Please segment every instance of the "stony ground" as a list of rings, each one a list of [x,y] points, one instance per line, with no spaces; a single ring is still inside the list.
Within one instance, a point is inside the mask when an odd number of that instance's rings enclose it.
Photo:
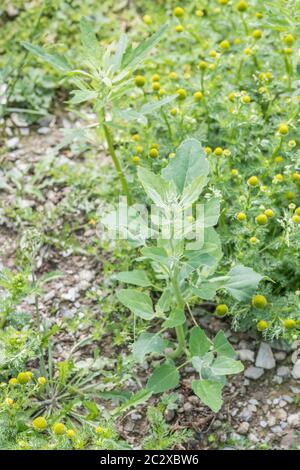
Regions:
[[[277,448],[290,449],[300,446],[300,364],[300,344],[296,344],[289,350],[278,344],[269,345],[261,342],[258,337],[230,332],[228,323],[211,317],[200,308],[193,313],[209,334],[223,328],[245,365],[244,375],[232,378],[226,389],[224,406],[218,415],[214,415],[191,394],[189,385],[194,377],[194,369],[186,367],[181,388],[176,391],[178,395],[175,409],[166,411],[166,419],[173,429],[188,427],[194,430],[194,439],[185,446],[194,449],[219,448],[223,446],[227,449],[246,448]],[[38,259],[38,269],[40,274],[56,269],[65,273],[62,278],[49,284],[41,300],[41,312],[50,325],[75,318],[83,319],[75,330],[62,329],[54,353],[61,359],[65,358],[75,341],[90,333],[91,323],[83,321],[87,316],[101,319],[101,314],[98,299],[102,291],[103,269],[101,256],[93,257],[87,248],[93,246],[97,228],[81,220],[81,211],[73,216],[79,220],[76,232],[76,249],[51,246],[43,246]],[[43,119],[35,129],[30,129],[16,118],[14,123],[7,121],[5,132],[5,144],[8,150],[1,158],[10,173],[9,179],[0,169],[1,183],[1,206],[6,208],[16,204],[18,189],[14,182],[14,174],[22,178],[24,184],[30,183],[36,167],[63,137],[57,127],[70,125],[71,117],[62,119]],[[2,209],[0,223],[1,264],[13,269],[17,266],[16,250],[21,233],[15,220],[11,220]],[[134,445],[138,445],[147,428],[145,416],[145,407],[141,407],[123,417],[118,424],[120,432]],[[69,190],[67,186],[55,184],[44,191],[44,199],[29,194],[22,202],[24,207],[31,207],[39,211],[58,206]],[[71,151],[61,151],[56,158],[69,161],[73,158]],[[28,298],[20,310],[33,310],[33,299]],[[141,369],[141,377],[146,376],[150,364],[144,363]],[[84,350],[85,360],[92,356],[92,351]],[[58,233],[63,223],[58,218],[56,229]],[[87,164],[82,156],[78,157],[83,164]],[[103,342],[110,344],[104,335]]]

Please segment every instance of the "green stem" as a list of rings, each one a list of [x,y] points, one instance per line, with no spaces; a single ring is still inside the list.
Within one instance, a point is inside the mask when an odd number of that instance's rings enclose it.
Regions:
[[[127,199],[127,203],[130,207],[132,204],[132,200],[127,182],[127,181],[122,170],[121,165],[115,151],[111,134],[108,127],[105,123],[102,123],[103,127],[105,136],[107,143],[110,155],[112,159],[118,175],[119,179],[121,183],[122,189]]]
[[[184,350],[186,346],[185,333],[183,325],[180,325],[175,328],[176,333],[177,337],[178,345],[175,351],[170,354],[170,356],[174,359],[180,356]],[[179,286],[177,278],[177,272],[175,269],[173,280],[172,278],[172,283],[174,290],[175,295],[177,304],[179,307],[184,308],[185,304],[184,300],[182,297]]]

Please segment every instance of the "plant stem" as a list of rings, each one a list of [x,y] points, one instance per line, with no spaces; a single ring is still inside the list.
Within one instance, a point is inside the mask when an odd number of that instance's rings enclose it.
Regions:
[[[180,325],[175,328],[176,333],[178,342],[178,346],[176,349],[170,356],[174,359],[180,356],[184,350],[186,345],[185,334],[183,325]],[[174,276],[172,279],[172,284],[174,289],[177,305],[182,308],[184,308],[185,304],[184,300],[182,297],[178,283],[177,276],[177,272],[175,269]]]
[[[110,155],[112,159],[118,175],[119,179],[121,183],[122,189],[125,195],[127,200],[127,203],[130,207],[132,204],[132,199],[129,190],[128,184],[121,167],[121,165],[115,151],[112,138],[110,131],[108,127],[104,122],[103,124],[103,128],[108,147]]]

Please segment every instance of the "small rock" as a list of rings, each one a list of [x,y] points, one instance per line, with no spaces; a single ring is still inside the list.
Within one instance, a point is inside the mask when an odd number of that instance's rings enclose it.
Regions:
[[[78,295],[78,292],[76,288],[70,288],[66,293],[62,294],[62,299],[67,300],[65,301],[75,302],[76,299]]]
[[[14,150],[18,148],[20,143],[20,141],[18,137],[12,137],[6,141],[6,145],[9,150]]]
[[[271,427],[275,425],[276,424],[276,420],[275,416],[271,415],[270,417],[269,415],[268,422],[268,426]]]
[[[237,431],[239,434],[246,435],[248,433],[250,426],[251,425],[247,422],[242,422],[239,426]]]
[[[189,412],[193,409],[193,405],[191,403],[187,402],[188,403],[184,403],[183,407],[185,412]]]
[[[131,420],[136,421],[140,420],[141,418],[142,420],[142,415],[138,413],[135,413],[135,412],[131,414]]]
[[[298,361],[294,364],[294,366],[292,370],[292,377],[295,379],[300,379],[300,360],[296,360]]]
[[[272,382],[274,382],[276,384],[281,385],[283,382],[283,378],[276,375],[276,376],[273,377]]]
[[[168,423],[172,421],[174,419],[175,415],[175,411],[171,409],[167,409],[164,414],[166,422]]]
[[[299,439],[298,435],[293,431],[290,431],[286,433],[281,440],[281,447],[287,449],[289,449],[296,445],[298,443]]]
[[[284,401],[290,404],[294,402],[293,398],[289,395],[283,395],[282,398]]]
[[[245,361],[254,362],[254,351],[252,351],[248,349],[240,349],[242,350],[237,350],[237,353],[238,357],[241,361]]]
[[[291,389],[292,393],[296,394],[300,394],[300,389],[299,387],[291,386],[290,387],[290,391]]]
[[[266,421],[262,420],[260,421],[260,425],[262,428],[266,428],[268,425],[268,423]]]
[[[250,367],[246,369],[244,373],[245,377],[250,378],[248,379],[256,380],[258,379],[264,374],[264,370],[262,368],[258,367],[250,366]]]
[[[49,133],[50,132],[50,128],[48,127],[41,127],[37,129],[37,133],[41,135],[45,135]]]
[[[285,359],[287,355],[286,353],[282,351],[277,351],[279,352],[275,352],[274,355],[274,356],[277,361],[281,361],[285,360]]]
[[[279,426],[273,426],[271,429],[271,431],[275,434],[279,434],[279,435],[283,433],[281,432],[283,432],[281,427]]]
[[[299,412],[292,414],[288,416],[287,421],[290,426],[296,428],[300,426],[300,412]]]
[[[278,376],[283,378],[286,379],[290,377],[290,369],[286,366],[279,366],[277,370],[277,374]]]
[[[272,351],[271,347],[266,343],[262,342],[259,349],[255,364],[257,366],[255,367],[260,367],[264,369],[270,369],[274,368],[276,364]]]
[[[286,411],[282,409],[277,409],[279,410],[276,410],[275,414],[275,418],[279,421],[286,421],[287,419],[287,413]]]
[[[259,404],[257,400],[254,398],[253,398],[249,400],[249,402],[251,405],[255,405],[255,406]]]

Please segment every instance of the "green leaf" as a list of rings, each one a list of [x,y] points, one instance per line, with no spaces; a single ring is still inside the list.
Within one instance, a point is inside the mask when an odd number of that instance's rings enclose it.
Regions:
[[[142,287],[147,287],[151,285],[151,282],[145,270],[133,270],[129,271],[121,272],[116,275],[116,279],[122,282],[135,285]]]
[[[147,389],[143,389],[138,392],[132,396],[124,403],[122,405],[111,412],[112,415],[119,415],[123,413],[128,409],[132,407],[135,407],[146,402],[151,397],[152,393],[153,392]]]
[[[138,362],[142,363],[144,359],[147,354],[161,354],[165,351],[166,343],[158,334],[148,333],[142,333],[139,337],[137,341],[134,342],[132,351],[134,360]]]
[[[163,207],[171,201],[174,197],[175,193],[175,189],[173,185],[169,182],[165,180],[159,175],[155,174],[147,169],[140,167],[138,169],[138,177],[145,191],[152,201],[160,207]]]
[[[80,37],[82,44],[87,52],[91,55],[96,55],[99,50],[99,43],[95,34],[92,27],[91,23],[86,17],[82,17],[80,21],[80,29],[81,33]]]
[[[163,248],[155,247],[146,247],[141,249],[141,252],[143,256],[151,260],[164,265],[169,266],[171,262],[170,258],[169,258],[167,253]]]
[[[165,328],[174,328],[176,327],[184,324],[186,320],[185,314],[183,309],[178,307],[174,310],[171,313],[168,319],[163,322],[162,327]]]
[[[160,27],[158,31],[142,42],[134,49],[131,48],[127,50],[123,57],[122,64],[123,69],[128,67],[133,68],[141,62],[148,54],[153,47],[160,41],[168,26],[169,25],[165,24]]]
[[[176,387],[179,382],[179,373],[177,369],[174,365],[166,363],[156,368],[155,368],[147,383],[147,388],[154,393],[161,393]]]
[[[212,373],[218,376],[218,375],[222,375],[237,374],[243,371],[244,367],[242,363],[231,358],[232,357],[222,356],[218,356],[211,367]]]
[[[184,188],[182,196],[180,200],[180,202],[183,208],[187,208],[189,207],[198,199],[204,188],[207,183],[207,176],[205,175],[201,175],[196,178],[195,178],[193,182]]]
[[[223,385],[219,382],[208,380],[194,380],[192,383],[192,388],[194,392],[202,401],[206,405],[214,412],[218,412],[221,408],[223,402],[222,397],[222,391]]]
[[[166,312],[170,310],[171,303],[172,301],[172,297],[170,289],[167,286],[164,290],[157,303],[155,309],[159,314],[162,313]]]
[[[70,70],[70,67],[67,60],[63,55],[56,53],[51,54],[47,52],[44,48],[31,44],[27,42],[22,42],[22,46],[30,52],[44,61],[53,67],[61,72],[66,72]]]
[[[187,186],[191,184],[194,180],[200,176],[207,177],[209,170],[209,164],[206,159],[206,155],[199,141],[195,139],[187,139],[181,144],[176,153],[175,158],[171,159],[167,167],[162,170],[162,176],[167,180],[174,182],[179,192],[182,194]]]
[[[150,296],[137,290],[131,289],[125,289],[118,292],[117,295],[118,300],[126,307],[132,311],[136,315],[146,320],[151,320],[154,316],[152,301]]]
[[[236,355],[236,354],[233,348],[227,339],[223,331],[220,330],[217,334],[213,340],[214,348],[215,352],[223,356],[224,356],[235,359]]]
[[[189,347],[190,353],[192,357],[197,356],[202,357],[210,350],[211,344],[210,340],[207,337],[204,331],[200,328],[196,326],[192,328],[190,335],[189,343]]]
[[[204,232],[204,240],[203,242],[200,240],[197,242],[187,244],[187,250],[185,253],[186,258],[189,265],[196,269],[203,266],[207,266],[211,268],[215,268],[222,257],[223,256],[220,238],[218,234],[213,227],[207,227]],[[210,272],[215,270],[211,269]]]
[[[159,109],[163,106],[173,101],[177,98],[177,95],[172,95],[161,99],[157,100],[153,102],[149,102],[142,106],[139,112],[144,115],[150,114]]]
[[[73,96],[69,102],[71,104],[79,104],[86,101],[90,101],[96,99],[98,95],[99,94],[95,91],[87,90],[74,90],[71,92],[73,95]]]
[[[251,268],[240,265],[236,265],[228,274],[227,279],[223,286],[233,297],[240,301],[249,301],[254,293],[260,280],[264,277],[257,273]]]

